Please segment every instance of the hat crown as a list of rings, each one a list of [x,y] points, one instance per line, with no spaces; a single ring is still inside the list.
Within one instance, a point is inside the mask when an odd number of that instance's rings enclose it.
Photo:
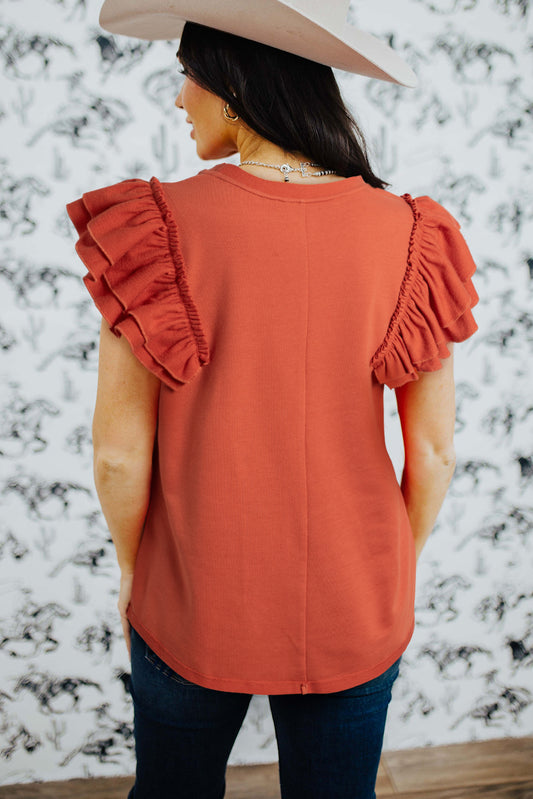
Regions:
[[[350,4],[350,0],[329,0],[329,3],[322,0],[281,0],[282,3],[318,23],[326,29],[334,31],[340,31],[346,23]]]

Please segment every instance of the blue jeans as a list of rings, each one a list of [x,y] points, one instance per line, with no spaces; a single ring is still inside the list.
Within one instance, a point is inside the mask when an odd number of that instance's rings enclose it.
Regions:
[[[127,799],[223,799],[225,792],[225,775],[228,758],[247,711],[252,695],[208,689],[189,682],[164,663],[132,627],[130,688],[134,709],[134,732],[137,762],[135,783]],[[324,694],[289,694],[269,696],[279,755],[279,773],[282,799],[375,799],[375,785],[392,686],[399,673],[400,658],[378,678],[346,690]]]

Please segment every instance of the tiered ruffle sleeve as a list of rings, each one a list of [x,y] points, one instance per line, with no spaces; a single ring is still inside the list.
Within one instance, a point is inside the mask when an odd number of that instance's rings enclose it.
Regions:
[[[97,307],[115,335],[124,335],[139,361],[171,389],[190,381],[211,358],[198,311],[191,295],[180,247],[177,228],[168,208],[161,185],[155,177],[148,181],[132,179],[83,194],[81,198],[67,205],[67,211],[79,235],[76,250],[88,270],[84,282]]]
[[[436,371],[442,367],[441,359],[450,356],[446,342],[462,342],[478,330],[471,309],[479,299],[471,279],[476,267],[466,243],[460,231],[460,225],[442,206],[425,196],[414,199],[409,195],[403,195],[403,199],[410,205],[413,215],[406,270],[401,286],[397,304],[384,339],[371,360],[371,366],[378,381],[394,389],[418,378],[418,372]]]

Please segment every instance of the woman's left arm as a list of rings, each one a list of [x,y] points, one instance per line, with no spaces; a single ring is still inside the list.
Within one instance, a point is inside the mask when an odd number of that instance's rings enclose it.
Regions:
[[[125,338],[115,336],[105,321],[101,322],[97,395],[93,423],[94,477],[100,504],[116,549],[121,575],[121,582],[118,606],[128,649],[130,652],[130,630],[126,612],[130,597],[136,558],[150,499],[153,449],[157,426],[160,381],[137,360]]]

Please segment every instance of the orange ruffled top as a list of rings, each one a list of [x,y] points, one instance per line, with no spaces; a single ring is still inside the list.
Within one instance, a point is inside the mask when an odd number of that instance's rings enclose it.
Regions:
[[[84,283],[113,332],[126,337],[139,361],[162,381],[150,503],[138,555],[127,618],[162,660],[187,679],[212,689],[263,694],[336,692],[367,681],[384,672],[405,651],[414,630],[415,550],[403,498],[384,442],[383,385],[395,388],[439,367],[449,353],[446,342],[466,340],[477,328],[471,312],[478,299],[471,278],[476,268],[456,220],[430,197],[402,197],[368,186],[360,176],[314,186],[260,179],[231,164],[221,164],[177,183],[133,179],[87,193],[67,207],[80,238],[75,248],[88,269]]]

